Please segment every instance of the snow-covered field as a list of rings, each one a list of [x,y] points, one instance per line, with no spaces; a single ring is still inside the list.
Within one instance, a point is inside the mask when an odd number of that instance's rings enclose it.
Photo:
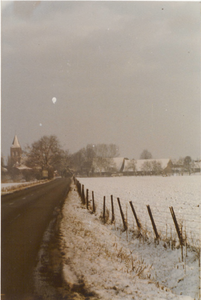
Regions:
[[[197,254],[190,250],[183,264],[181,261],[181,254],[180,249],[176,249],[165,248],[162,242],[157,245],[153,243],[137,239],[133,237],[131,232],[123,232],[114,224],[109,224],[103,225],[99,217],[99,210],[96,214],[92,214],[83,206],[74,186],[68,195],[62,211],[63,217],[61,225],[62,245],[62,250],[65,254],[63,260],[63,271],[64,277],[71,288],[84,284],[86,289],[90,289],[97,294],[92,299],[116,300],[129,299],[184,299],[186,300],[199,299],[199,262]],[[154,194],[157,201],[155,207],[161,203],[166,204],[162,200],[162,196],[166,199],[168,207],[170,205],[166,198],[175,198],[169,189],[164,190],[160,192],[160,185],[163,179],[167,185],[172,186],[173,178],[104,178],[92,179],[78,179],[100,196],[112,193],[128,201],[128,195],[131,193],[133,185],[136,198],[138,195],[138,206],[142,200],[150,199],[149,205],[155,203],[151,199]],[[198,198],[198,193],[197,189],[200,185],[197,181],[192,178],[188,178],[191,182],[190,186],[197,191],[194,196]],[[178,191],[177,200],[182,190],[175,184],[172,188],[175,192]],[[187,192],[186,184],[187,179],[179,179],[177,182],[183,181],[183,186]],[[126,192],[119,194],[124,185]],[[112,189],[112,185],[116,187],[115,194]],[[153,187],[149,193],[146,191],[149,187]],[[157,184],[153,190],[154,179]],[[156,195],[160,195],[160,202]],[[133,182],[138,181],[138,185]],[[191,204],[195,206],[195,201]],[[100,183],[103,184],[101,189]],[[170,191],[165,194],[166,190]],[[78,297],[74,299],[82,299]],[[187,201],[187,198],[182,201]]]
[[[152,226],[147,209],[147,205],[150,206],[156,225],[159,234],[165,239],[169,238],[177,239],[177,236],[169,207],[172,206],[173,208],[179,224],[182,224],[183,236],[187,235],[187,242],[192,245],[200,247],[201,233],[201,176],[179,176],[163,177],[149,176],[141,177],[87,178],[78,178],[81,184],[84,184],[85,190],[89,188],[89,197],[92,198],[91,194],[94,190],[95,202],[98,212],[101,213],[103,206],[103,196],[106,196],[106,205],[111,214],[111,195],[113,195],[115,212],[116,224],[122,224],[121,218],[117,201],[117,197],[119,197],[121,202],[122,208],[128,223],[128,228],[136,228],[136,224],[129,202],[132,201],[135,210],[144,228],[154,237]]]

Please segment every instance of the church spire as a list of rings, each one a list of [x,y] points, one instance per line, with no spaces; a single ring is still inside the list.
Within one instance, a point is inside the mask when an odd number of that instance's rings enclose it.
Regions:
[[[21,148],[21,147],[18,140],[17,135],[15,135],[13,141],[12,146],[10,147],[15,148]]]
[[[15,135],[13,141],[12,146],[10,148],[10,152],[12,165],[17,164],[15,163],[19,163],[20,165],[21,159],[22,150],[18,140],[17,135]]]

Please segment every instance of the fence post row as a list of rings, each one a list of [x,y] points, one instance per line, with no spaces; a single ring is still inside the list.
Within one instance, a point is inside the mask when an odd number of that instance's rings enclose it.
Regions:
[[[115,220],[114,208],[113,199],[113,195],[111,195],[111,202],[112,216],[111,222],[112,224]]]
[[[179,225],[177,221],[177,220],[173,207],[169,207],[175,227],[179,240],[181,249],[181,253],[182,261],[183,263],[183,248],[185,240],[183,239],[182,230]],[[77,187],[77,190],[81,198],[82,202],[85,206],[85,203],[88,210],[89,202],[89,191],[87,188],[86,193],[86,198],[85,195],[84,185],[79,182],[74,176],[73,178],[74,182]],[[161,237],[158,233],[156,225],[149,205],[147,205],[147,208],[152,225],[155,235],[157,241]],[[123,224],[124,230],[128,229],[127,221],[124,216],[124,215],[119,198],[117,198],[118,203],[122,220]],[[137,214],[134,208],[132,201],[129,201],[137,226],[139,230],[143,227],[142,226],[137,216]],[[111,205],[112,215],[111,222],[112,224],[115,220],[114,206],[113,199],[113,195],[111,195]],[[103,220],[105,224],[106,218],[106,198],[104,195],[103,200]],[[94,191],[92,191],[92,213],[95,213],[96,207],[95,209]]]
[[[124,228],[124,230],[127,230],[127,222],[125,220],[123,212],[121,205],[120,200],[121,199],[117,198],[118,203],[121,215]]]
[[[181,253],[182,263],[183,261],[183,248],[184,240],[183,242],[182,232],[179,227],[173,207],[169,207],[173,220],[173,222],[174,222],[178,237],[180,242],[181,249]]]
[[[139,230],[141,229],[141,225],[139,221],[136,213],[133,205],[132,201],[129,201],[131,208],[135,218],[137,226]]]
[[[159,239],[159,235],[157,231],[157,230],[153,217],[151,210],[149,205],[147,205],[148,212],[150,217],[153,229],[157,240]]]

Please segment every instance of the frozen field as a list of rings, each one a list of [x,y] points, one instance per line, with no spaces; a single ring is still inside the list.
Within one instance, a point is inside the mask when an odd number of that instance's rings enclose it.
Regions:
[[[122,224],[118,204],[116,199],[119,197],[121,201],[122,206],[125,216],[127,216],[128,226],[130,228],[136,227],[136,225],[134,217],[130,207],[129,201],[132,201],[138,217],[145,228],[153,235],[152,225],[149,217],[146,205],[150,205],[150,206],[159,234],[165,238],[172,237],[177,239],[177,237],[173,221],[170,212],[169,207],[172,206],[178,221],[183,226],[183,235],[187,235],[188,242],[196,246],[200,246],[201,234],[201,225],[200,221],[201,211],[201,176],[182,176],[160,177],[151,176],[139,177],[122,177],[88,178],[78,178],[81,184],[84,184],[85,190],[89,188],[89,197],[92,198],[91,193],[94,190],[95,202],[97,208],[97,212],[101,213],[103,205],[103,196],[106,196],[106,205],[110,212],[111,217],[111,195],[113,195],[114,201],[115,214],[116,224]]]
[[[86,206],[81,204],[81,200],[72,183],[72,188],[68,195],[62,211],[63,218],[61,225],[61,234],[62,238],[61,247],[64,254],[63,261],[63,275],[70,288],[83,282],[86,288],[97,294],[89,299],[118,300],[126,299],[130,300],[134,299],[139,300],[143,299],[150,300],[171,300],[175,299],[182,300],[196,300],[200,299],[199,286],[199,262],[197,253],[189,250],[184,262],[181,262],[181,252],[179,248],[170,249],[169,247],[164,248],[164,242],[159,243],[159,245],[134,238],[131,231],[123,232],[115,224],[111,225],[109,224],[103,225],[99,218],[102,207],[100,203],[97,213],[91,214],[86,208]],[[121,183],[127,178],[111,178],[111,180],[101,178],[99,179],[79,179],[79,180],[95,190],[95,198],[98,199],[98,194],[101,200],[101,195],[109,181],[110,184],[108,189],[111,188],[111,183]],[[128,183],[136,178],[129,178]],[[102,188],[98,184],[103,184]]]

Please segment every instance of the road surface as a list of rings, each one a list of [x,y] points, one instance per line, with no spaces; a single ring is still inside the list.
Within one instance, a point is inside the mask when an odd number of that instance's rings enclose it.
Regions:
[[[33,272],[36,265],[36,261],[43,235],[53,217],[53,212],[55,208],[61,206],[69,190],[70,183],[70,179],[63,179],[59,178],[50,182],[6,195],[2,196],[1,213],[1,283],[1,289],[2,299],[10,300],[37,299],[33,296],[34,291]]]

